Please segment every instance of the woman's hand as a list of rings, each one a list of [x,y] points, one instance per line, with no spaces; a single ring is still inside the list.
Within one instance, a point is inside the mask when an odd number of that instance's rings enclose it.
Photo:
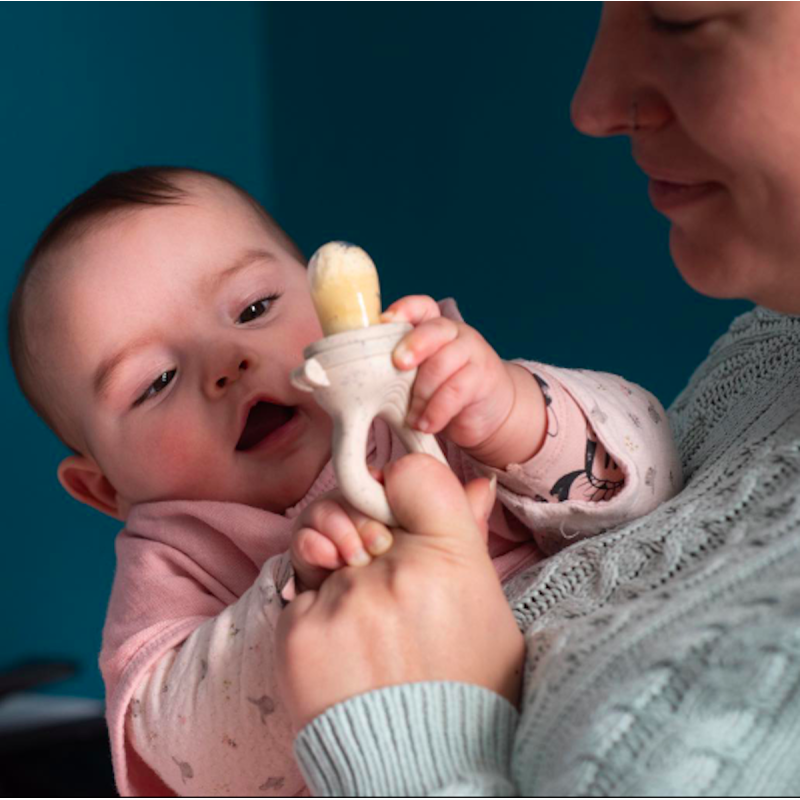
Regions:
[[[475,479],[465,489],[448,468],[427,455],[411,454],[386,467],[384,476],[388,500],[402,528],[393,529],[395,540],[392,549],[365,567],[345,567],[330,575],[318,591],[303,592],[282,612],[277,632],[278,674],[292,721],[298,730],[332,705],[358,694],[391,685],[422,681],[457,681],[480,685],[518,703],[525,646],[486,549],[486,521],[494,501],[494,490],[487,479]]]

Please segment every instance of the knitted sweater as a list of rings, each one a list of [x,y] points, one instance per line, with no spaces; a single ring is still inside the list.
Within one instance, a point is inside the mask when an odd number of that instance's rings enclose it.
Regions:
[[[800,795],[800,375],[800,319],[757,308],[735,320],[669,410],[684,466],[685,490],[642,519],[575,544],[513,579],[505,588],[528,647],[521,713],[489,690],[456,683],[416,683],[366,693],[330,708],[300,731],[294,748],[307,782],[316,794],[373,795]]]

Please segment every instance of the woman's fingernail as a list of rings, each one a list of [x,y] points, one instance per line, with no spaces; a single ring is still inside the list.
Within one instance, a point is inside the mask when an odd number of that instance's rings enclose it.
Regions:
[[[360,567],[368,565],[371,561],[369,554],[365,550],[361,549],[352,554],[348,560],[350,566]]]
[[[401,343],[395,348],[394,354],[396,362],[402,367],[409,367],[413,366],[413,353],[407,348],[405,344]]]
[[[415,425],[420,431],[427,432],[430,428],[430,422],[424,418],[417,421]]]
[[[397,318],[395,312],[391,311],[386,311],[382,313],[380,318],[382,322],[387,323],[394,322]]]

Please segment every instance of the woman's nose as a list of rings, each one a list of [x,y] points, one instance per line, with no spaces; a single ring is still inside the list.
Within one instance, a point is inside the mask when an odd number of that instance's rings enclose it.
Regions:
[[[632,126],[632,92],[626,86],[625,76],[621,75],[620,61],[622,54],[613,28],[614,20],[608,21],[606,9],[579,84],[573,96],[570,110],[571,120],[575,128],[586,135],[599,137],[623,134]]]
[[[590,136],[601,137],[630,134],[662,126],[670,117],[669,108],[658,87],[658,76],[654,74],[649,55],[652,43],[637,3],[612,3],[604,3],[603,13],[594,44],[579,84],[573,96],[570,112],[573,125],[581,132]]]
[[[624,134],[636,124],[626,102],[612,93],[610,85],[601,78],[591,57],[579,84],[573,96],[570,109],[571,120],[574,127],[583,134],[595,137],[611,136]]]

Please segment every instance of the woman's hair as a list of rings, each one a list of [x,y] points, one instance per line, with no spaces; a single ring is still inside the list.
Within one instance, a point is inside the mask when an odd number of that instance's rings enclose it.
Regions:
[[[258,202],[242,188],[223,176],[197,169],[167,166],[150,166],[109,173],[59,211],[39,237],[24,265],[8,307],[8,341],[12,368],[22,392],[37,414],[72,452],[78,454],[75,444],[76,433],[69,432],[70,422],[58,413],[58,406],[53,402],[54,387],[47,387],[44,371],[31,346],[32,326],[25,315],[33,293],[44,286],[60,266],[53,256],[116,213],[141,207],[180,204],[190,191],[179,183],[181,178],[198,177],[221,182],[236,191],[259,215],[271,236],[291,254],[305,264],[305,259],[298,247]]]

